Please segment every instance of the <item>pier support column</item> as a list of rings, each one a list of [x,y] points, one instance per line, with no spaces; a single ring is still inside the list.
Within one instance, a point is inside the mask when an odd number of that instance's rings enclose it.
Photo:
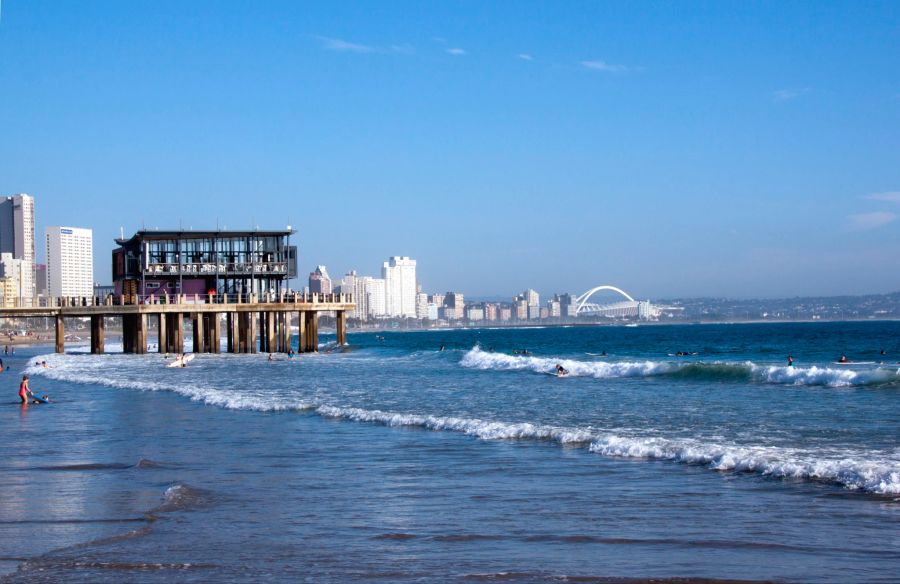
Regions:
[[[282,326],[282,313],[275,313],[273,319],[273,324],[272,339],[275,352],[282,352],[282,343],[283,339]]]
[[[337,343],[340,347],[346,345],[346,311],[341,310],[336,313],[336,329]]]
[[[261,335],[260,342],[263,343],[263,335],[265,338],[265,352],[272,352],[277,351],[276,340],[276,313],[270,311],[265,313],[261,313],[261,325],[262,323],[262,318],[264,315],[265,322],[263,331],[261,331]]]
[[[56,353],[64,353],[65,349],[64,342],[65,336],[64,319],[62,315],[56,315],[55,320],[55,346]]]
[[[306,345],[305,343],[306,352],[318,352],[318,312],[314,311],[305,312],[306,324]]]
[[[302,353],[306,352],[305,346],[306,338],[305,316],[306,314],[303,310],[298,313],[298,353]]]
[[[193,341],[193,353],[203,353],[205,348],[204,337],[203,315],[200,313],[191,313],[191,317]]]
[[[235,328],[236,322],[235,313],[229,312],[226,315],[226,351],[229,353],[235,353],[236,341]]]
[[[90,317],[91,325],[91,354],[103,354],[105,349],[105,323],[103,315],[93,315]]]
[[[220,313],[207,313],[208,332],[207,336],[208,342],[208,350],[212,353],[220,353],[220,336],[221,332],[220,327]]]
[[[283,328],[282,329],[282,352],[287,353],[291,350],[291,312],[282,312],[281,315]]]
[[[147,330],[148,326],[146,314],[137,314],[135,317],[134,352],[137,354],[146,354],[147,350]]]
[[[241,312],[237,314],[238,328],[238,344],[237,353],[249,353],[249,329],[250,313],[246,312]]]
[[[166,314],[162,313],[158,313],[158,339],[157,348],[159,353],[168,353],[169,351],[167,332],[167,323]]]
[[[127,314],[121,316],[122,326],[122,340],[123,352],[127,354],[135,353],[134,348],[135,322],[135,315]]]
[[[248,328],[249,352],[254,354],[258,352],[257,345],[257,323],[258,313],[252,312],[248,314]]]

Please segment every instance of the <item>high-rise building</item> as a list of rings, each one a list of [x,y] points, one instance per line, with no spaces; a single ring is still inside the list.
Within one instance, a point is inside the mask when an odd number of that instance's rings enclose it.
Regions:
[[[575,302],[576,296],[570,293],[565,293],[557,296],[560,303],[561,316],[567,318],[572,318],[576,317],[577,306]]]
[[[35,292],[36,296],[47,296],[48,293],[47,288],[47,264],[35,264]]]
[[[446,292],[444,299],[445,315],[448,320],[464,318],[464,310],[465,306],[464,295],[458,292]]]
[[[532,289],[527,289],[523,294],[528,306],[539,306],[540,302],[540,298],[538,292]]]
[[[354,318],[366,319],[368,316],[368,297],[366,293],[366,284],[365,279],[358,276],[356,270],[350,270],[343,278],[341,282],[341,293],[348,294],[352,294],[352,300],[355,304],[355,307],[349,315]]]
[[[416,319],[428,319],[428,294],[420,292],[416,294]]]
[[[392,256],[388,261],[383,263],[382,276],[385,282],[385,299],[387,316],[416,318],[416,261],[404,256]]]
[[[553,300],[549,300],[547,304],[548,312],[548,316],[551,318],[559,318],[561,315],[561,306],[558,298],[554,298]]]
[[[485,320],[492,321],[496,321],[498,318],[498,305],[495,303],[485,303],[484,306]]]
[[[445,296],[442,294],[433,294],[429,296],[429,303],[434,303],[439,309],[444,307]]]
[[[364,283],[364,287],[367,298],[367,317],[380,317],[385,316],[386,312],[385,301],[385,280],[366,276],[360,278]]]
[[[500,321],[510,321],[512,317],[512,310],[508,307],[503,306],[499,308],[498,312],[498,316]]]
[[[310,273],[309,278],[309,289],[311,293],[326,294],[332,293],[332,282],[325,266],[323,265],[318,265],[315,271]]]
[[[475,305],[471,305],[465,308],[465,314],[466,320],[471,321],[479,321],[484,320],[484,309],[481,307]]]
[[[48,295],[52,297],[67,296],[93,296],[93,263],[92,230],[83,228],[53,226],[46,228],[47,280]]]
[[[512,307],[512,317],[517,320],[526,320],[528,317],[528,307],[527,300],[522,296],[517,296],[513,298]]]
[[[5,306],[22,306],[22,299],[26,299],[31,300],[30,296],[26,295],[24,289],[27,284],[27,276],[32,270],[30,264],[25,260],[14,258],[12,253],[0,253],[0,277],[3,281],[2,286]]]
[[[21,297],[31,299],[35,294],[34,264],[35,260],[34,209],[34,200],[29,194],[18,194],[0,199],[0,253],[11,253],[12,258],[25,261],[27,265],[22,271],[21,281],[17,287],[21,293]]]

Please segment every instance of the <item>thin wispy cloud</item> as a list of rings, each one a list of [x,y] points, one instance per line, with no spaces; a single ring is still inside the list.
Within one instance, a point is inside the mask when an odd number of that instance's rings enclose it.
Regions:
[[[865,196],[864,198],[869,200],[889,202],[896,203],[900,203],[900,191],[893,192],[888,192],[876,193]]]
[[[375,47],[357,43],[350,42],[342,39],[325,37],[318,37],[321,42],[324,49],[334,51],[360,53],[371,53],[376,51]]]
[[[446,49],[446,53],[451,54],[449,55],[459,56],[466,55],[467,51],[461,48],[455,47],[454,48],[450,48]]]
[[[516,56],[520,59],[528,61],[532,61],[534,58],[531,54],[525,53],[521,53]]]
[[[776,101],[780,102],[793,100],[811,91],[811,88],[807,87],[801,88],[789,88],[778,90],[772,93],[772,98]]]
[[[331,51],[362,54],[378,53],[383,54],[393,53],[400,54],[411,54],[416,51],[411,45],[405,44],[396,44],[388,46],[376,46],[353,42],[338,38],[326,37],[318,36],[317,38],[320,42],[323,49]]]
[[[628,71],[630,68],[624,65],[611,64],[602,60],[586,60],[580,62],[583,67],[593,70],[610,73],[616,73]]]
[[[875,212],[855,214],[848,216],[849,225],[852,230],[859,231],[866,231],[876,229],[893,222],[898,218],[895,213],[887,211],[875,211]]]

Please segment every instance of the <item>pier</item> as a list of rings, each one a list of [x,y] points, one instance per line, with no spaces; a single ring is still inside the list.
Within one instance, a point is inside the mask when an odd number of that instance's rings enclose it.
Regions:
[[[155,318],[158,332],[158,352],[163,353],[179,353],[183,351],[186,324],[190,326],[194,353],[276,353],[287,353],[291,348],[292,329],[290,325],[295,314],[298,319],[299,344],[298,353],[318,352],[319,314],[335,313],[337,344],[346,345],[346,314],[355,307],[350,294],[309,294],[286,292],[265,294],[147,295],[110,295],[106,297],[62,297],[10,302],[0,308],[0,318],[17,318],[42,317],[55,319],[55,349],[58,354],[65,352],[65,318],[90,318],[90,353],[99,354],[105,353],[105,318],[120,317],[122,322],[122,344],[124,353],[143,354],[148,352],[148,324]],[[224,335],[225,347],[220,346]]]

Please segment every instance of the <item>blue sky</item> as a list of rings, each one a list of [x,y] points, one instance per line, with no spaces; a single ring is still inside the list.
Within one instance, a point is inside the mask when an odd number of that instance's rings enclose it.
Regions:
[[[27,192],[36,197],[37,227],[60,224],[93,228],[96,280],[108,281],[112,238],[141,227],[279,228],[290,223],[299,233],[302,272],[324,262],[334,276],[351,269],[375,275],[388,255],[409,255],[419,261],[420,280],[427,291],[461,290],[470,295],[510,295],[530,286],[546,294],[613,283],[640,297],[698,296],[762,297],[900,291],[900,3],[721,2],[673,3],[528,2],[314,3],[288,2],[118,2],[5,0],[0,21],[0,194]]]

